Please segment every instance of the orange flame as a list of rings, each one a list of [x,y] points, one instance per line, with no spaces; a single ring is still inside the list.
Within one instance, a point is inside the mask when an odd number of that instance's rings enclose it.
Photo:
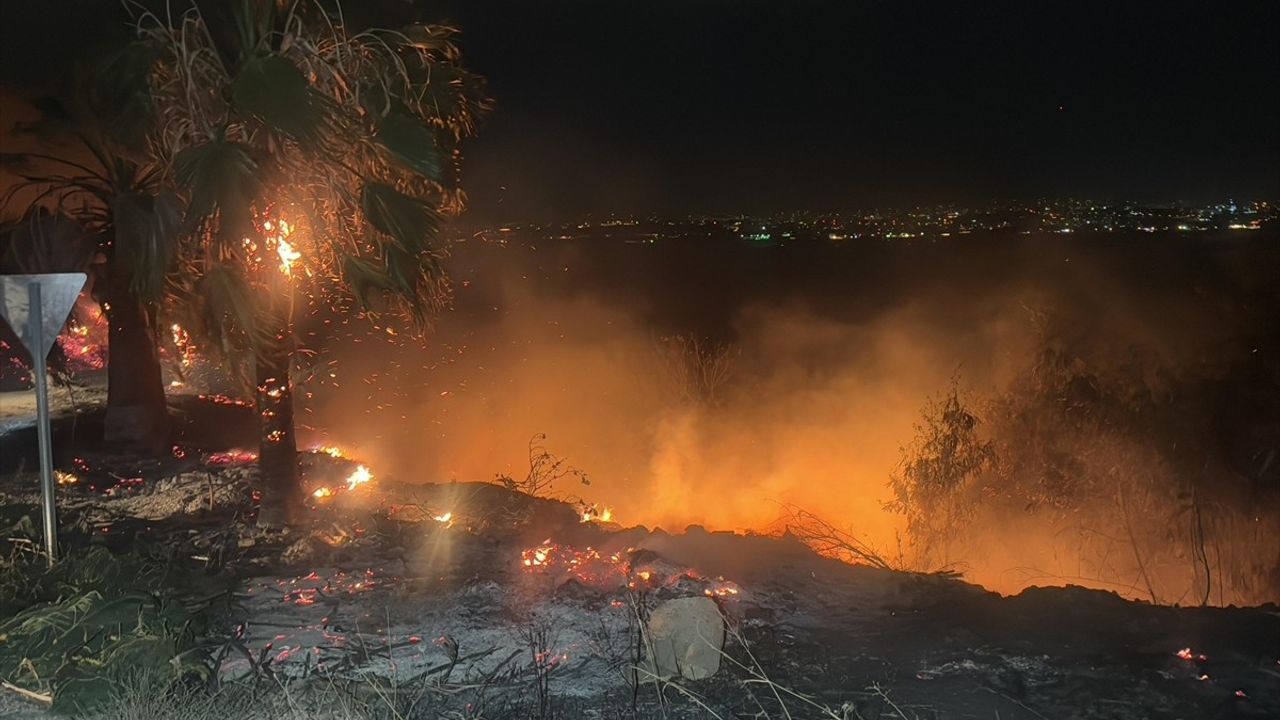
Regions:
[[[365,465],[359,465],[346,480],[347,489],[352,490],[361,485],[369,482],[374,478],[371,472]]]

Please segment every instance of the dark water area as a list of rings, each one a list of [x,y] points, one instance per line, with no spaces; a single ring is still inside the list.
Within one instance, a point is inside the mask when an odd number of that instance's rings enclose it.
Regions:
[[[935,239],[860,239],[840,243],[806,242],[760,245],[735,238],[664,239],[655,241],[531,239],[515,238],[502,245],[473,242],[456,245],[449,266],[456,279],[474,281],[477,292],[459,292],[460,311],[470,304],[485,306],[496,294],[483,291],[496,264],[502,279],[512,272],[570,294],[589,294],[604,302],[635,309],[658,330],[678,332],[691,331],[714,337],[732,336],[735,317],[750,303],[801,304],[819,315],[851,323],[870,319],[901,303],[922,299],[959,315],[974,304],[1004,293],[1012,286],[1052,288],[1084,306],[1119,283],[1132,298],[1189,297],[1216,291],[1237,299],[1242,310],[1257,311],[1261,323],[1269,310],[1280,311],[1280,238],[1273,233],[1234,233],[1206,235],[1121,233],[1060,235],[979,234]]]

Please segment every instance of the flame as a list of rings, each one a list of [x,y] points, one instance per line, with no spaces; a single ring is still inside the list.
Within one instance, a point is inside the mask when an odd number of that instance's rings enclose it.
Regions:
[[[370,482],[373,478],[371,471],[365,465],[359,465],[345,481],[348,490],[353,490],[358,486]]]
[[[277,239],[277,252],[280,259],[280,263],[279,267],[282,273],[287,276],[291,276],[293,263],[301,258],[301,253],[296,250],[282,235]],[[282,226],[285,226],[282,220]]]
[[[452,516],[452,512],[451,511],[432,517],[437,522],[451,524]]]
[[[612,507],[601,507],[595,504],[584,507],[580,515],[580,522],[584,523],[593,522],[607,523],[612,521]]]
[[[172,323],[170,329],[173,343],[179,354],[179,362],[182,368],[188,367],[192,365],[196,356],[196,350],[188,332],[179,323]]]
[[[322,453],[334,458],[344,458],[348,457],[340,447],[323,445],[313,448],[312,452]]]
[[[330,496],[334,493],[330,488],[326,487],[320,487],[313,491],[312,496],[318,499],[322,499]]]
[[[62,485],[70,485],[78,483],[79,479],[77,476],[71,473],[55,469],[54,474],[57,484]]]

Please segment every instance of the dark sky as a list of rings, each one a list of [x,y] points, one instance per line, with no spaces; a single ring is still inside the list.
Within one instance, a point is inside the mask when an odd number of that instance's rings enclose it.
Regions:
[[[543,0],[513,1],[457,0],[448,14],[464,27],[464,49],[475,68],[488,76],[499,107],[470,153],[473,206],[484,215],[504,208],[511,217],[586,211],[826,209],[937,201],[971,202],[1046,194],[1167,201],[1280,195],[1280,4],[1273,1],[929,2],[859,0],[748,2],[744,0]]]
[[[468,64],[488,77],[498,107],[469,149],[467,182],[476,219],[493,220],[609,213],[829,209],[936,202],[975,202],[1046,195],[1167,202],[1280,197],[1280,3],[1271,1],[913,2],[906,0],[417,0],[422,12],[461,24]],[[79,9],[98,0],[3,1],[3,75],[9,79],[41,73],[40,63],[17,58],[70,52],[101,30],[100,20]],[[408,0],[349,3],[353,13],[384,5],[393,14],[413,12]],[[58,50],[42,32],[55,21],[72,39]]]

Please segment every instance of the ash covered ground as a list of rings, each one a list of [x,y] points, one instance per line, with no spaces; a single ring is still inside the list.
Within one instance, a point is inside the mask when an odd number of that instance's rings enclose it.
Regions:
[[[188,451],[143,468],[114,457],[84,456],[78,483],[60,486],[64,546],[73,554],[97,545],[119,552],[162,548],[167,557],[235,597],[217,624],[226,639],[215,659],[220,680],[227,688],[254,688],[252,704],[241,706],[244,716],[356,717],[340,702],[307,707],[308,698],[413,695],[412,717],[1260,718],[1280,715],[1280,608],[1164,608],[1078,587],[1032,588],[1006,598],[952,576],[915,574],[847,564],[819,556],[794,537],[709,532],[693,526],[677,534],[601,522],[573,504],[529,496],[493,483],[405,484],[382,478],[347,489],[342,483],[357,463],[317,451],[303,458],[309,487],[333,491],[313,502],[307,525],[283,535],[261,534],[252,524],[256,468],[237,453]],[[704,597],[723,619],[725,631],[710,677],[659,676],[644,628],[667,602]],[[0,512],[12,538],[29,529],[37,501],[35,475],[17,470],[0,484]],[[0,715],[41,718],[44,710],[7,692]]]

